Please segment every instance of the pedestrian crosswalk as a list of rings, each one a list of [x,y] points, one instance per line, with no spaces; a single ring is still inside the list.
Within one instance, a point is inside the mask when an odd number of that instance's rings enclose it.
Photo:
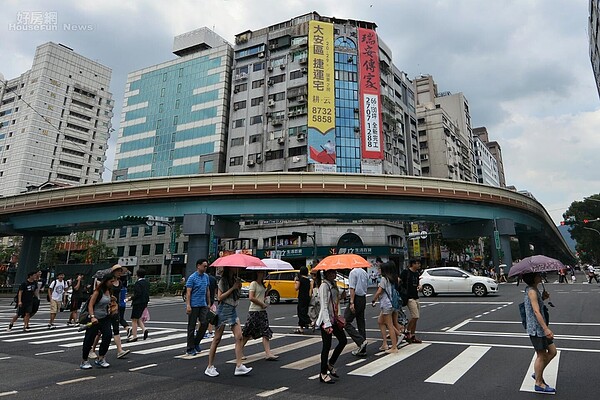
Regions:
[[[184,354],[187,332],[182,328],[160,326],[150,326],[150,337],[146,340],[140,340],[128,343],[124,341],[124,346],[131,351],[130,358],[153,356],[146,359],[147,364],[128,369],[134,371],[150,368],[160,368],[160,358],[187,360],[207,357],[212,339],[205,339],[201,341],[202,352],[192,358]],[[404,345],[396,354],[386,354],[382,351],[364,358],[353,357],[348,354],[355,348],[350,342],[343,351],[338,365],[344,369],[344,374],[361,378],[371,378],[387,372],[395,373],[403,368],[401,364],[415,359],[426,353],[429,358],[435,346],[448,346],[448,343],[426,342],[420,344]],[[461,348],[458,354],[445,352],[441,352],[437,359],[436,371],[424,371],[421,381],[425,384],[446,385],[454,385],[463,380],[467,379],[481,361],[495,352],[508,351],[506,347],[480,344],[456,343]],[[9,344],[18,345],[27,344],[31,349],[31,354],[41,357],[81,348],[84,334],[73,327],[61,326],[53,330],[48,330],[44,324],[32,324],[30,332],[15,330],[11,332],[0,332],[0,342],[5,350]],[[272,366],[296,375],[300,371],[310,372],[306,379],[315,379],[319,376],[314,374],[320,362],[321,338],[316,335],[312,336],[293,334],[275,333],[271,341],[271,349],[280,357]],[[235,347],[233,335],[226,331],[217,350],[219,363],[235,364]],[[260,340],[250,341],[245,349],[245,364],[255,363],[265,359],[265,355]],[[531,354],[531,362],[522,380],[521,391],[533,391],[533,381],[531,377],[535,355],[531,348],[515,346],[512,351]],[[560,359],[560,351],[547,369],[545,375],[546,382],[551,386],[556,386]],[[372,349],[379,347],[373,338]],[[113,350],[115,346],[111,345],[109,350]]]

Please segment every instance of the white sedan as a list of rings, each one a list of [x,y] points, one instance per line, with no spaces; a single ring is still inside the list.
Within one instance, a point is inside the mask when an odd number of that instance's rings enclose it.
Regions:
[[[423,296],[427,297],[434,296],[441,293],[472,293],[479,297],[498,292],[498,283],[492,279],[484,276],[476,276],[462,269],[455,267],[437,267],[424,270],[420,278],[421,289]]]

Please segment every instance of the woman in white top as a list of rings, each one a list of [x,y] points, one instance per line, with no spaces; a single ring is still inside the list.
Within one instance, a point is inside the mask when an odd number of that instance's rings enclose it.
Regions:
[[[382,335],[383,345],[379,348],[387,353],[398,353],[397,343],[397,330],[394,324],[393,318],[397,318],[397,311],[393,308],[391,299],[392,293],[392,283],[397,281],[397,276],[394,278],[393,264],[385,263],[381,265],[381,279],[378,285],[378,288],[372,300],[372,306],[375,306],[375,303],[379,298],[381,310],[378,319],[378,324]],[[386,330],[389,334],[392,344],[391,348],[388,349],[387,342],[387,335]]]
[[[262,337],[262,341],[267,361],[275,361],[278,357],[271,352],[270,343],[273,333],[269,325],[268,315],[266,310],[269,304],[267,296],[271,286],[265,287],[263,282],[264,276],[264,271],[256,271],[256,279],[252,281],[249,287],[249,295],[250,305],[246,323],[242,331],[243,341],[242,349],[250,338],[257,339]]]
[[[322,341],[323,342],[321,354],[320,374],[319,378],[321,382],[331,384],[335,383],[332,377],[339,378],[334,365],[347,343],[347,339],[343,328],[338,326],[335,320],[339,310],[339,291],[335,281],[336,275],[336,270],[328,270],[324,272],[324,279],[321,283],[321,276],[318,272],[316,282],[319,289],[320,312],[316,322],[316,326],[320,326]],[[338,340],[338,344],[335,348],[328,361],[329,352],[331,348],[333,334]]]

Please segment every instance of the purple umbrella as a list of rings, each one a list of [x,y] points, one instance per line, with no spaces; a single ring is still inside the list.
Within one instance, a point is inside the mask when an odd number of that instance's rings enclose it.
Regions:
[[[525,258],[512,266],[509,272],[509,277],[527,273],[543,272],[550,271],[554,271],[566,268],[564,264],[558,260],[548,257],[541,255],[536,255],[529,257]]]

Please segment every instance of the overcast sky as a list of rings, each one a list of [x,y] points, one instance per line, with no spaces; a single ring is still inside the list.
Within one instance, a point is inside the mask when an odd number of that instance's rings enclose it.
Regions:
[[[463,92],[469,101],[473,127],[486,126],[492,140],[498,141],[502,147],[507,184],[532,193],[546,208],[557,223],[572,201],[600,192],[600,102],[590,65],[587,26],[588,0],[516,0],[512,1],[460,0],[388,0],[382,1],[278,0],[168,0],[39,1],[4,0],[0,17],[0,71],[9,80],[30,69],[36,46],[49,41],[63,43],[83,55],[112,68],[111,91],[116,102],[113,126],[118,130],[126,73],[175,58],[171,51],[174,36],[208,25],[232,44],[235,34],[264,27],[313,11],[325,16],[373,21],[377,24],[379,35],[392,50],[394,63],[411,78],[421,74],[432,74],[440,91]],[[24,12],[56,12],[59,29],[50,32],[14,31],[9,26],[18,22],[17,15]],[[114,157],[116,132],[110,138],[105,181],[110,180]],[[84,25],[84,31],[70,31],[63,28],[63,24]]]

